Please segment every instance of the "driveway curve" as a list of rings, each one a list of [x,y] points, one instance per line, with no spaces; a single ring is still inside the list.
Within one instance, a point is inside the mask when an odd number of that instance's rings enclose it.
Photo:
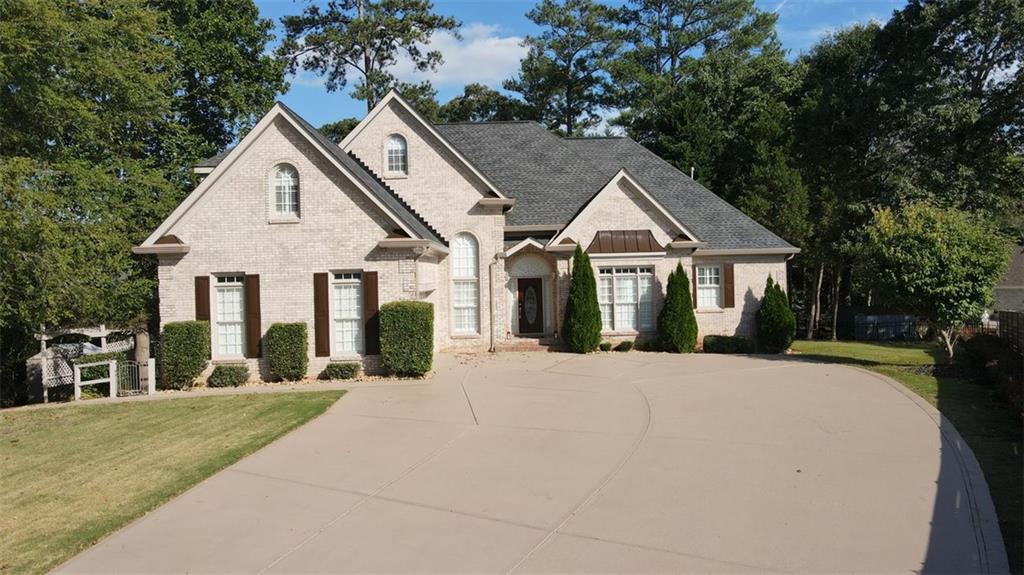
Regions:
[[[509,573],[592,572],[1004,572],[1007,564],[992,503],[976,460],[955,430],[931,406],[888,379],[859,369],[782,358],[638,353],[583,355],[509,353],[492,356],[442,356],[432,381],[357,385],[323,416],[211,478],[63,565],[60,573],[133,572],[486,572]]]

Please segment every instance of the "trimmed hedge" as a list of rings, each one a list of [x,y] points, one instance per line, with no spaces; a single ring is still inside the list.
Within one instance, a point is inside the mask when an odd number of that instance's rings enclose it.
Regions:
[[[758,341],[758,345],[762,351],[769,353],[781,353],[789,349],[795,336],[796,330],[796,318],[790,307],[787,295],[777,283],[769,275],[766,286],[765,293],[756,317]]]
[[[563,338],[570,349],[577,353],[588,353],[597,350],[601,342],[602,321],[598,300],[596,282],[589,256],[577,245],[573,258],[573,264],[568,296],[564,314],[563,329]]]
[[[320,375],[320,379],[325,380],[345,380],[354,378],[359,371],[360,365],[354,362],[346,362],[342,363],[329,363]]]
[[[307,324],[301,323],[276,323],[271,325],[266,334],[265,338],[269,370],[273,374],[285,380],[294,381],[303,379],[306,375],[308,367],[308,347]]]
[[[634,342],[631,340],[627,340],[621,342],[614,347],[614,351],[621,352],[626,352],[631,351],[634,347]]]
[[[166,323],[161,340],[161,352],[163,356],[164,386],[174,389],[182,389],[193,386],[195,379],[204,371],[210,356],[210,330],[208,321],[186,321]]]
[[[243,364],[237,364],[235,365],[220,365],[216,366],[206,382],[208,387],[237,387],[242,385],[248,381],[250,373],[247,365]]]
[[[755,352],[755,345],[753,341],[747,338],[740,336],[731,336],[709,335],[703,339],[703,350],[705,353],[728,354],[751,354]]]
[[[601,342],[599,345],[599,349],[606,352],[612,350],[613,346],[614,345],[610,342]]]
[[[119,362],[123,361],[127,361],[131,359],[127,351],[119,351],[117,352],[104,352],[79,356],[75,358],[71,361],[75,364],[84,364],[114,360]]]
[[[432,303],[417,301],[395,301],[380,306],[380,342],[383,367],[390,373],[407,376],[421,376],[431,370],[433,357],[434,310]]]
[[[682,265],[678,263],[676,269],[670,273],[666,289],[666,298],[657,322],[658,342],[662,350],[677,353],[691,353],[696,348],[698,329],[691,296],[689,279]]]

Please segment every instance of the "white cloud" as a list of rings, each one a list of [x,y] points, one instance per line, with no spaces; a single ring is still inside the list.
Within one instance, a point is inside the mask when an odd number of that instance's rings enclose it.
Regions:
[[[502,81],[515,75],[519,68],[519,62],[526,55],[527,49],[521,45],[524,38],[517,36],[501,36],[499,26],[476,22],[465,25],[460,29],[461,41],[449,32],[435,33],[426,49],[440,51],[445,62],[435,71],[419,72],[406,57],[400,58],[391,72],[399,79],[408,82],[431,81],[435,87],[460,86],[470,83],[479,83],[498,88]]]

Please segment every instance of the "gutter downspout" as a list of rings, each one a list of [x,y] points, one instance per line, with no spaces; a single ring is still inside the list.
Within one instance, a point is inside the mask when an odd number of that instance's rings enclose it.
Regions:
[[[489,352],[496,352],[495,327],[495,267],[503,258],[502,253],[496,253],[489,266],[489,290],[490,294],[489,301]]]

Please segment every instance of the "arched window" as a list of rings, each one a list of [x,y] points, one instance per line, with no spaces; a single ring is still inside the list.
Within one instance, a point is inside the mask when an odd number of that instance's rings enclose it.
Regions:
[[[460,233],[455,236],[452,243],[451,259],[453,326],[454,331],[458,333],[479,333],[479,251],[476,239],[468,233]]]
[[[274,211],[276,216],[283,217],[299,217],[299,179],[297,171],[292,166],[286,165],[277,166],[273,179],[274,193]]]
[[[407,143],[404,137],[398,134],[394,134],[388,137],[387,148],[387,173],[393,175],[408,175],[408,154]]]

